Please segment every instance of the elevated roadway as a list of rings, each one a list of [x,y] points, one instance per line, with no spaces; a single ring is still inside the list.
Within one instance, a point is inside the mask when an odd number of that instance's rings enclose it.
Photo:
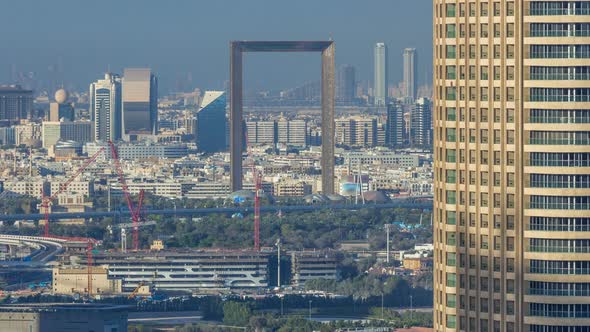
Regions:
[[[31,236],[0,234],[0,244],[5,244],[11,246],[27,246],[35,250],[28,256],[26,260],[0,261],[0,266],[5,267],[18,267],[25,266],[29,267],[36,266],[44,266],[48,262],[52,260],[55,256],[63,251],[62,245],[68,240],[62,239]]]

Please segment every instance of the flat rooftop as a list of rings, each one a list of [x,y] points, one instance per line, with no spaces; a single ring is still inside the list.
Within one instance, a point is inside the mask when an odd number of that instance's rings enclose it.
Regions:
[[[4,305],[0,306],[0,312],[47,312],[70,311],[112,311],[123,312],[128,310],[131,306],[121,305],[116,305],[92,303],[38,303],[40,304],[33,303],[28,304],[20,304]]]
[[[0,85],[0,92],[6,93],[7,92],[29,93],[32,93],[32,90],[24,89],[21,86],[17,85]]]
[[[229,257],[266,256],[275,251],[269,251],[265,250],[257,251],[247,249],[243,250],[210,249],[197,249],[175,248],[173,249],[167,249],[150,251],[146,250],[142,251],[130,251],[125,253],[118,251],[102,251],[94,254],[95,256],[100,257],[108,256],[109,257],[124,257],[128,258],[133,257],[148,257],[153,258],[173,256],[179,256],[199,258],[216,257]]]

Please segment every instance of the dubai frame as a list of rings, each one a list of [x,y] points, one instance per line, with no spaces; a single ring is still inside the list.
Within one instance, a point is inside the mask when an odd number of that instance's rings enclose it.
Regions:
[[[243,99],[243,62],[242,58],[244,52],[321,52],[322,66],[321,82],[322,128],[322,155],[321,159],[322,179],[322,194],[334,194],[334,135],[335,125],[334,120],[335,98],[335,46],[333,41],[230,41],[230,157],[231,161],[230,170],[231,191],[242,190],[242,155],[244,144]]]

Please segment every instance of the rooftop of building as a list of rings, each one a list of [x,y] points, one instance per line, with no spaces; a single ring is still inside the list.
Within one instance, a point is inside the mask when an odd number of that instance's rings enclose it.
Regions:
[[[86,274],[88,273],[88,269],[87,267],[83,267],[75,268],[69,267],[67,268],[57,268],[57,269],[61,275],[71,275]],[[92,274],[96,275],[97,274],[106,275],[108,274],[108,270],[106,268],[102,267],[92,267]]]
[[[27,304],[15,304],[0,306],[0,312],[52,312],[75,311],[106,311],[123,312],[128,310],[131,306],[93,303],[38,303],[40,304],[32,303]]]
[[[149,250],[133,252],[118,252],[106,251],[95,253],[95,257],[105,256],[112,257],[125,257],[126,259],[141,258],[150,258],[155,259],[173,256],[179,256],[193,258],[204,258],[211,257],[211,258],[232,256],[233,257],[249,257],[266,256],[271,252],[265,251],[257,251],[250,249],[235,250],[223,249],[191,249],[184,248],[180,249],[168,249],[156,251],[147,251]]]
[[[430,332],[435,331],[431,328],[421,327],[412,327],[408,328],[404,328],[396,329],[395,332]]]
[[[19,85],[0,85],[0,92],[3,93],[9,92],[26,93],[32,93],[32,90],[24,89]]]

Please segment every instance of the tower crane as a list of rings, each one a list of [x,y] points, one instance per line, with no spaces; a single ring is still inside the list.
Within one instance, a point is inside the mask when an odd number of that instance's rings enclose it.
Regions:
[[[126,232],[128,228],[133,228],[135,225],[132,223],[122,223],[106,226],[110,234],[113,234],[113,230],[120,229],[121,249],[122,253],[127,251],[127,232]],[[142,222],[137,223],[137,228],[148,226],[156,225],[157,223],[152,220],[144,220],[141,213],[141,205],[142,204],[138,203],[137,211],[139,211],[139,220]],[[140,198],[139,202],[142,202],[143,198],[143,189],[140,193]]]
[[[140,216],[140,212],[143,199],[144,196],[143,189],[140,193],[140,200],[138,203],[138,208],[134,209],[133,205],[123,173],[121,165],[118,157],[118,153],[116,148],[113,142],[109,141],[108,143],[110,147],[112,158],[114,159],[115,167],[117,172],[124,196],[126,200],[131,216],[133,224],[133,248],[135,252],[139,249],[139,243],[138,224]]]
[[[140,217],[142,204],[144,196],[144,192],[142,189],[140,192],[138,204],[136,209],[134,209],[119,160],[117,150],[113,142],[108,141],[112,157],[115,163],[115,166],[132,219],[133,223],[133,244],[134,250],[138,250],[139,245],[138,236],[138,222]],[[67,181],[60,185],[59,190],[46,198],[43,188],[41,189],[42,205],[44,212],[45,219],[44,232],[44,237],[50,237],[49,230],[49,206],[51,202],[67,189],[70,184],[91,164],[97,159],[100,154],[104,152],[106,148],[102,146],[96,153],[86,160],[80,168]],[[87,293],[89,297],[92,295],[92,267],[93,259],[92,254],[93,246],[97,241],[87,236],[87,270],[88,278]]]
[[[253,180],[255,186],[254,205],[254,250],[258,252],[260,249],[260,200],[263,193],[262,190],[262,176],[256,169],[255,161],[254,156],[252,152],[251,146],[249,143],[247,132],[245,134],[245,138],[247,149],[247,153],[251,159],[251,169]]]
[[[71,183],[92,163],[97,159],[100,154],[105,150],[103,146],[103,148],[99,149],[96,153],[86,160],[82,166],[76,171],[72,177],[71,177],[65,182],[60,185],[58,190],[56,193],[52,193],[51,197],[46,197],[43,188],[41,188],[42,203],[42,207],[44,210],[44,218],[45,222],[44,229],[44,237],[50,237],[49,230],[49,207],[50,203],[66,190]]]

